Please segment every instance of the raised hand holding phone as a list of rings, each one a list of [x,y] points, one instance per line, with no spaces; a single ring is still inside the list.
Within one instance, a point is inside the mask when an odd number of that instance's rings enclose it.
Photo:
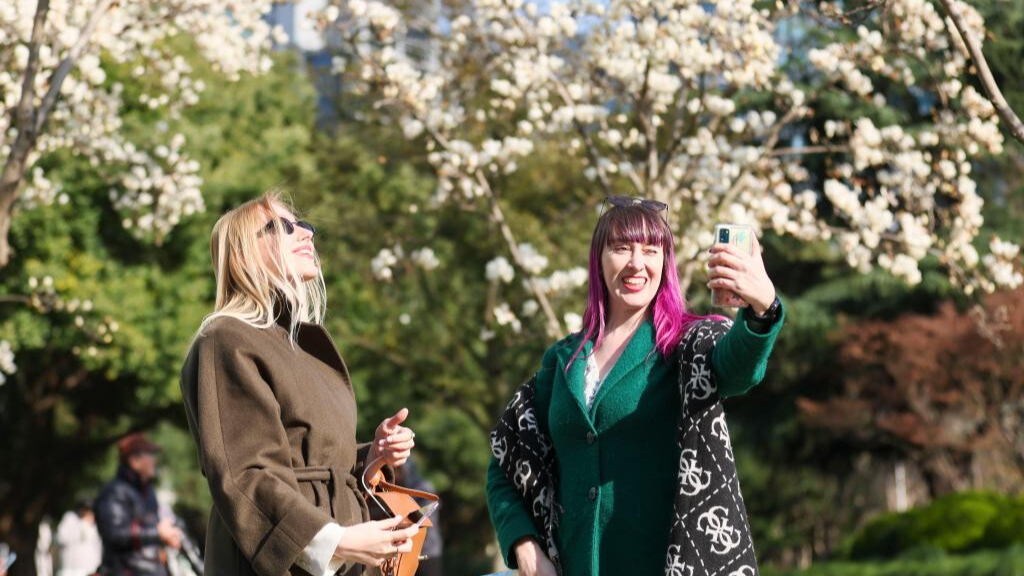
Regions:
[[[762,314],[772,303],[776,295],[774,286],[767,274],[761,255],[759,242],[749,226],[718,224],[715,229],[716,242],[710,249],[711,256],[708,263],[708,286],[713,292],[713,305],[725,307],[745,307],[749,305],[755,314]]]

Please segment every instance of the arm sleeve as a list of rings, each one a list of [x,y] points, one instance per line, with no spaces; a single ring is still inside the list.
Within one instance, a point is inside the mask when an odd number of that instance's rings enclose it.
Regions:
[[[496,458],[492,455],[489,463],[485,488],[488,509],[491,521],[496,531],[502,555],[507,565],[514,569],[519,568],[512,549],[513,545],[523,537],[533,537],[544,549],[544,539],[537,530],[519,492],[501,469]],[[537,413],[538,424],[547,434],[547,415],[555,366],[555,355],[549,350],[542,361],[541,370],[537,373],[535,402]]]
[[[342,559],[333,557],[335,552],[345,533],[345,528],[331,521],[321,529],[306,548],[301,552],[296,562],[298,566],[314,576],[331,576],[340,569],[343,563]]]
[[[305,549],[331,518],[308,501],[300,492],[290,462],[289,442],[281,418],[280,407],[269,383],[264,379],[267,369],[254,353],[239,345],[228,347],[212,335],[199,342],[196,385],[193,390],[183,390],[190,411],[189,418],[197,432],[199,454],[217,510],[241,551],[259,576],[279,576],[287,572]]]
[[[487,471],[486,498],[491,521],[495,528],[504,560],[510,568],[518,568],[512,547],[520,538],[532,536],[540,543],[544,540],[535,527],[516,488],[500,468],[496,458],[492,456]]]
[[[712,364],[720,394],[722,398],[743,395],[762,381],[767,368],[767,364],[775,342],[784,322],[786,309],[783,305],[778,319],[767,333],[761,334],[752,331],[746,322],[747,308],[741,309],[731,328],[715,346],[712,355]]]

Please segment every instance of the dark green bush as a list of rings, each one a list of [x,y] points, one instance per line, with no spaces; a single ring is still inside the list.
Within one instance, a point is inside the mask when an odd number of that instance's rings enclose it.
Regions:
[[[848,544],[849,559],[894,558],[915,550],[936,549],[951,553],[959,553],[988,549],[1002,549],[1016,543],[1024,543],[1024,500],[992,492],[961,492],[940,498],[925,506],[902,513],[887,514],[867,524]]]
[[[949,555],[934,548],[921,548],[893,560],[879,561],[839,561],[818,563],[805,570],[784,572],[774,570],[769,567],[764,567],[761,572],[763,576],[1024,576],[1024,545],[1018,544],[1004,550],[988,550],[962,555]]]

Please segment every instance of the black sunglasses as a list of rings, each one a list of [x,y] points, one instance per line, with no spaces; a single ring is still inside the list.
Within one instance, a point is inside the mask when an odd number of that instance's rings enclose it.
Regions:
[[[667,204],[659,201],[643,198],[618,195],[606,197],[605,201],[615,207],[631,207],[640,206],[656,212],[660,212],[666,210],[668,206]]]
[[[282,217],[275,219],[280,222],[287,235],[290,235],[294,233],[296,227],[299,227],[309,231],[315,237],[316,231],[315,226],[304,220],[292,221]],[[275,233],[276,229],[275,220],[270,220],[264,227],[261,232],[261,236],[263,234]]]

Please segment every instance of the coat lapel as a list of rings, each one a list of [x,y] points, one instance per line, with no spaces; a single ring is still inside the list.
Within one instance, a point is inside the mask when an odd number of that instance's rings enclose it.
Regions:
[[[590,423],[590,418],[583,399],[584,375],[588,356],[592,353],[592,342],[587,341],[567,372],[566,370],[579,342],[578,338],[572,338],[556,350],[557,368],[555,384],[566,386],[584,420]]]
[[[648,361],[653,361],[654,357],[650,354],[654,347],[655,341],[654,327],[651,321],[647,320],[641,324],[631,338],[627,346],[601,384],[593,403],[592,413],[596,413],[603,398],[621,381],[641,365]],[[581,372],[581,382],[583,377]]]
[[[653,324],[649,320],[642,323],[631,338],[626,348],[604,380],[594,400],[592,411],[587,409],[583,396],[585,381],[584,375],[588,356],[592,353],[593,343],[588,340],[568,371],[565,371],[579,343],[577,339],[571,339],[557,350],[557,365],[556,386],[559,380],[566,386],[585,420],[593,427],[593,417],[600,403],[612,388],[642,364],[654,358],[650,355],[655,343],[655,336]]]

